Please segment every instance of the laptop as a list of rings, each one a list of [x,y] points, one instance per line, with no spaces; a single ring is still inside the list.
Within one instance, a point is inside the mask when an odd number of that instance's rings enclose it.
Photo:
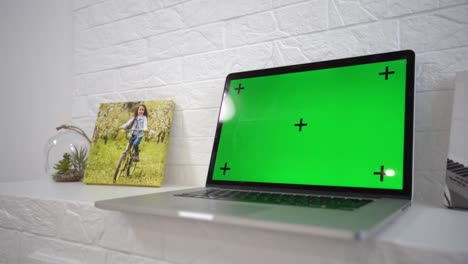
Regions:
[[[185,218],[258,228],[353,239],[364,239],[372,236],[411,204],[413,179],[414,81],[415,53],[409,50],[228,74],[226,79],[208,173],[205,187],[99,201],[94,204],[97,208],[163,216]]]

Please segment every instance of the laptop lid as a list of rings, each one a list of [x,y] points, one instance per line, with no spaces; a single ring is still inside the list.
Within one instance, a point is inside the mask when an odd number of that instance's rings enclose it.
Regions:
[[[409,50],[388,53],[228,74],[226,80],[207,179],[207,187],[224,186],[243,188],[260,188],[309,192],[327,192],[404,198],[411,199],[413,168],[414,76],[415,54]]]

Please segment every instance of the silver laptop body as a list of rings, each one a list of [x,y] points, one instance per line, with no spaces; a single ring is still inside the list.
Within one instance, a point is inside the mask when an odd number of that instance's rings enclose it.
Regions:
[[[407,50],[387,53],[253,71],[234,73],[227,76],[207,178],[206,187],[98,201],[94,206],[104,209],[163,216],[185,218],[251,227],[334,237],[363,239],[372,236],[411,204],[413,176],[414,92],[414,52]],[[327,202],[323,204],[316,204],[317,200]],[[225,196],[211,195],[220,193]]]

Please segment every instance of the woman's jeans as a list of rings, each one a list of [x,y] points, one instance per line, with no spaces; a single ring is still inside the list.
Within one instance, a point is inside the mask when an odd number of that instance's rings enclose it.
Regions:
[[[142,139],[142,137],[141,137],[133,136],[135,137],[131,137],[129,141],[133,146],[135,151],[135,155],[138,156],[139,154],[139,145]]]

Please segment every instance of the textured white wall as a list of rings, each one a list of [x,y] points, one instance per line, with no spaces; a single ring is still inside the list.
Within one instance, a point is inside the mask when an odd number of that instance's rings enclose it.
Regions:
[[[203,185],[205,181],[222,90],[224,77],[231,72],[339,58],[412,48],[417,54],[416,101],[415,196],[417,201],[435,205],[442,205],[445,160],[448,146],[448,136],[455,72],[468,69],[468,0],[363,0],[359,1],[325,0],[236,0],[141,0],[76,0],[74,8],[74,36],[75,40],[74,63],[74,89],[72,99],[72,121],[91,134],[99,104],[105,102],[170,98],[177,103],[170,143],[166,182],[194,185]]]
[[[32,0],[1,0],[0,5],[0,30],[1,34],[0,49],[0,110],[1,114],[0,142],[0,182],[34,179],[44,176],[44,160],[43,147],[48,138],[55,133],[55,126],[67,122],[71,119],[71,99],[73,43],[72,38],[73,31],[72,8],[71,1],[55,0],[36,1]]]

